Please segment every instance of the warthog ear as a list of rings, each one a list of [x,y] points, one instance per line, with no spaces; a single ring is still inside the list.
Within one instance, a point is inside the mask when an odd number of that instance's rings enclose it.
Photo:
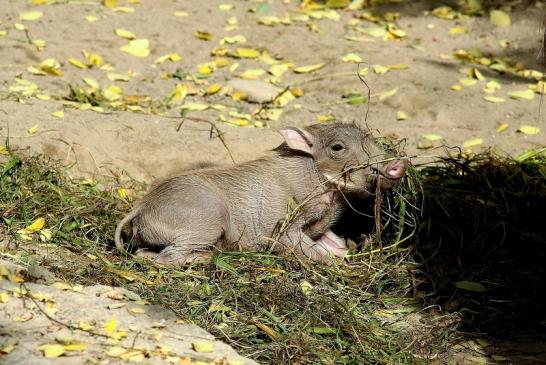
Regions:
[[[314,139],[312,135],[308,132],[302,129],[293,127],[282,129],[279,132],[283,137],[288,146],[293,150],[296,150],[313,155],[313,149]]]

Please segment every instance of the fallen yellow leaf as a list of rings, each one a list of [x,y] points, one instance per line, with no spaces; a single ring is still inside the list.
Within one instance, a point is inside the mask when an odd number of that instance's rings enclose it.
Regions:
[[[124,52],[137,57],[143,58],[148,56],[150,52],[149,49],[149,41],[146,39],[135,39],[130,41],[128,45],[123,46],[119,49]]]
[[[408,118],[407,114],[403,111],[398,111],[396,117],[398,121],[399,119],[399,121],[408,119]]]
[[[43,16],[43,12],[39,11],[31,11],[29,12],[24,12],[19,15],[19,18],[22,20],[29,21],[33,21],[39,19]]]
[[[531,135],[535,135],[540,133],[540,128],[535,126],[527,125],[523,125],[519,127],[518,131],[524,134]]]
[[[254,49],[250,48],[237,48],[234,54],[232,54],[236,57],[241,58],[255,59],[259,57],[260,56],[260,52]]]
[[[18,231],[18,233],[27,234],[29,234],[37,232],[41,230],[45,225],[45,218],[41,217],[37,219],[33,222],[33,223],[23,229]],[[36,129],[37,131],[37,125],[36,127],[35,125]]]
[[[87,67],[84,63],[79,60],[75,58],[70,58],[66,61],[72,65],[78,68],[82,69],[86,69]]]
[[[496,132],[499,133],[505,131],[509,128],[509,124],[507,123],[502,123],[496,128]]]
[[[115,29],[115,34],[120,37],[126,39],[132,40],[136,38],[135,34],[127,30],[123,29]]]
[[[84,78],[83,81],[89,86],[94,89],[99,89],[100,87],[99,83],[95,80],[91,78]]]
[[[464,148],[468,148],[473,147],[478,145],[483,144],[483,139],[481,138],[473,138],[475,139],[471,139],[464,142],[463,145]]]
[[[492,103],[501,103],[505,102],[505,99],[501,97],[489,96],[484,96],[484,100],[488,101]]]
[[[511,98],[518,100],[533,100],[535,96],[535,93],[531,90],[525,90],[521,91],[517,91],[509,92],[508,95]]]
[[[154,64],[160,64],[168,60],[169,60],[172,62],[176,62],[180,61],[181,58],[179,54],[177,53],[169,53],[171,54],[167,54],[158,58],[154,61]]]
[[[208,41],[212,40],[213,37],[211,33],[204,31],[196,31],[195,33],[194,31],[194,36],[199,39],[203,40]]]
[[[352,53],[349,53],[342,57],[342,61],[348,63],[358,63],[362,62],[362,58],[356,54]]]
[[[218,83],[215,83],[208,86],[206,92],[209,95],[211,95],[216,93],[221,90],[222,86],[222,85]]]
[[[458,35],[466,33],[466,28],[462,26],[455,26],[449,29],[449,34],[452,35]]]
[[[56,76],[62,76],[62,72],[60,69],[60,64],[56,59],[52,58],[47,58],[39,64],[38,68],[48,74]]]
[[[83,351],[85,350],[87,346],[85,343],[75,342],[76,343],[66,344],[68,345],[63,345],[64,350],[67,351]]]
[[[435,141],[443,139],[443,137],[437,134],[427,134],[423,135],[424,138],[430,141]]]
[[[45,358],[56,358],[64,354],[65,352],[63,345],[57,344],[45,344],[38,347],[38,349],[43,352]]]
[[[467,78],[463,78],[459,80],[460,81],[458,82],[464,86],[472,86],[476,84],[477,82],[477,80],[475,79]]]
[[[294,67],[294,72],[299,73],[308,73],[316,71],[322,68],[327,65],[324,63],[319,63],[321,64],[317,64],[302,66],[295,68]]]
[[[62,110],[58,110],[60,111],[56,111],[51,114],[53,116],[59,119],[65,118],[64,117],[64,111]]]
[[[141,307],[132,307],[127,309],[132,313],[138,314],[142,314],[146,312],[145,308]]]
[[[498,10],[491,10],[490,15],[490,22],[494,25],[498,27],[506,27],[510,26],[511,22],[510,16],[506,13],[504,11]]]
[[[214,351],[214,346],[212,342],[202,341],[196,341],[192,343],[193,350],[200,353],[209,353]]]
[[[394,89],[380,93],[378,95],[380,101],[386,100],[388,98],[395,95],[397,92],[398,88],[396,88]]]

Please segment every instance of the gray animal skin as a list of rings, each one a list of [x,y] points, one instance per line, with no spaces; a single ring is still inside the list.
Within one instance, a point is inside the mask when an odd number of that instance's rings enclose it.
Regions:
[[[122,228],[128,223],[132,224],[132,243],[138,246],[137,254],[164,265],[183,265],[209,258],[214,247],[223,250],[273,250],[278,252],[291,253],[310,260],[328,263],[334,258],[347,255],[347,247],[344,241],[329,229],[341,213],[344,203],[343,193],[373,194],[378,183],[385,189],[390,188],[405,175],[407,161],[390,158],[379,147],[374,138],[354,124],[332,123],[313,125],[302,129],[290,127],[279,131],[285,141],[267,156],[253,161],[226,168],[209,168],[189,171],[159,182],[118,225],[114,236],[117,249],[125,253],[125,246],[121,239]],[[289,201],[292,209],[289,215]]]

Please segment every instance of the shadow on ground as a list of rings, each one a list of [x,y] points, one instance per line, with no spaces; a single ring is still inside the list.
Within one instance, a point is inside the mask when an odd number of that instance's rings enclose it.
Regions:
[[[494,341],[502,340],[504,348],[489,348],[518,363],[545,361],[546,321],[546,222],[545,218],[546,198],[546,162],[518,162],[484,157],[473,161],[462,163],[453,161],[444,165],[424,169],[421,173],[423,177],[424,209],[416,249],[416,255],[421,264],[423,282],[418,286],[424,297],[425,305],[438,305],[447,311],[459,311],[462,315],[462,331],[478,334]],[[542,343],[541,349],[532,343]]]
[[[407,217],[416,217],[418,224],[415,236],[404,246],[412,248],[419,272],[414,283],[414,295],[422,301],[422,308],[437,307],[442,313],[456,313],[460,316],[459,333],[460,343],[478,337],[480,344],[464,355],[477,351],[481,355],[491,355],[492,360],[510,361],[519,364],[534,364],[546,361],[546,279],[546,158],[530,159],[520,163],[513,160],[490,156],[486,154],[470,160],[447,160],[417,171],[422,196],[414,201],[415,210],[405,212],[406,235],[416,227]],[[360,233],[374,231],[374,219],[353,211],[343,218],[337,228],[340,233],[348,234],[354,240],[358,240]],[[395,221],[394,228],[383,232],[383,242],[394,242],[401,215],[382,218]],[[354,211],[373,212],[374,199],[353,204]],[[399,212],[399,207],[389,206],[386,211]]]

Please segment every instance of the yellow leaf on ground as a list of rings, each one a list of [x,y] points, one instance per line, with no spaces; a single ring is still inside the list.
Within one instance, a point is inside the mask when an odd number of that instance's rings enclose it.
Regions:
[[[62,76],[62,72],[60,69],[60,64],[56,59],[52,58],[47,58],[39,64],[39,69],[43,71],[48,74],[56,76]]]
[[[246,70],[241,74],[239,76],[244,79],[253,80],[259,79],[260,77],[266,73],[265,70],[261,69],[248,69],[250,70]]]
[[[189,102],[181,106],[180,109],[190,111],[202,111],[208,109],[209,105],[205,104]]]
[[[122,347],[118,346],[112,346],[106,353],[107,355],[111,357],[119,357],[123,354],[125,354],[128,350]]]
[[[352,53],[349,53],[342,57],[342,61],[348,63],[358,63],[362,62],[362,58],[356,54]]]
[[[374,73],[379,74],[383,74],[389,71],[389,67],[378,64],[373,66]]]
[[[187,17],[188,15],[189,14],[185,11],[177,11],[173,12],[173,15],[177,17]]]
[[[398,111],[396,117],[398,121],[399,119],[399,121],[408,119],[408,118],[407,114],[403,111]]]
[[[498,10],[491,10],[490,15],[490,20],[492,24],[498,27],[506,27],[510,26],[511,22],[510,16],[506,13],[504,11]]]
[[[459,83],[464,86],[472,86],[476,84],[477,82],[477,80],[476,79],[468,78],[463,78],[459,80]]]
[[[509,128],[509,124],[507,123],[502,123],[496,128],[496,132],[499,133],[505,131]]]
[[[398,88],[396,88],[394,89],[380,93],[378,95],[380,101],[386,100],[388,98],[395,95],[397,92]]]
[[[109,87],[103,90],[102,89],[102,94],[107,100],[111,102],[114,101],[121,99],[122,95],[122,89],[117,86],[113,85]]]
[[[100,87],[99,83],[95,80],[91,78],[84,78],[83,81],[89,86],[94,89],[99,89]]]
[[[317,117],[317,121],[320,122],[327,122],[335,120],[335,117],[332,115],[318,115]]]
[[[466,28],[462,26],[455,26],[449,29],[449,34],[452,35],[458,35],[466,33]]]
[[[187,95],[188,89],[186,85],[180,83],[178,84],[177,84],[175,88],[169,97],[169,102],[176,103],[180,103],[184,100]]]
[[[109,8],[113,8],[117,7],[118,3],[118,1],[116,0],[103,0],[102,2],[104,6],[108,7]]]
[[[85,19],[89,22],[91,23],[94,22],[98,21],[99,19],[98,17],[90,15],[86,15],[88,16],[85,16]]]
[[[57,344],[45,344],[38,347],[38,349],[43,352],[45,358],[56,358],[64,354],[65,352],[63,345]]]
[[[246,37],[243,37],[245,36],[239,34],[239,35],[225,37],[221,39],[220,44],[231,44],[242,43],[246,43]]]
[[[488,101],[492,103],[501,103],[505,102],[505,99],[501,97],[489,96],[484,96],[484,100]]]
[[[132,307],[128,308],[128,312],[129,311],[132,313],[138,314],[142,314],[146,312],[145,308],[144,307],[136,306],[134,307]]]
[[[0,349],[0,354],[8,354],[14,350],[15,346],[13,345],[8,345]]]
[[[1,292],[0,295],[0,303],[7,303],[9,300],[9,295],[5,292]]]
[[[79,60],[75,58],[68,58],[67,62],[74,66],[81,69],[86,69],[87,67],[84,63]]]
[[[208,86],[206,92],[209,95],[211,95],[216,93],[221,90],[222,86],[222,85],[218,83],[215,83]]]
[[[42,51],[46,46],[46,41],[44,40],[38,39],[34,39],[33,41],[32,39],[32,44],[36,47],[38,51]]]
[[[115,34],[120,37],[126,39],[132,40],[136,38],[136,35],[133,33],[127,30],[123,29],[115,29]]]
[[[121,74],[109,72],[108,74],[107,72],[107,78],[112,81],[123,81],[125,82],[130,81],[130,76],[123,74]]]
[[[227,11],[232,10],[235,6],[232,4],[221,4],[218,6],[219,10],[223,11]]]
[[[52,113],[51,114],[51,115],[59,119],[65,118],[64,117],[64,111],[62,110],[58,110],[60,111],[56,111]]]
[[[232,54],[236,57],[241,58],[255,59],[259,57],[260,56],[260,52],[254,49],[250,48],[237,48],[234,54]]]
[[[464,148],[468,148],[473,147],[478,145],[483,144],[483,139],[481,138],[473,138],[475,139],[471,139],[464,142],[463,145]]]
[[[83,321],[80,321],[78,327],[79,328],[84,331],[89,331],[94,329],[94,327],[88,323]]]
[[[45,218],[41,217],[37,219],[33,222],[33,223],[23,229],[18,231],[19,232],[25,234],[29,234],[37,232],[41,230],[45,225]],[[36,129],[37,131],[37,125],[36,127],[35,125]]]
[[[279,65],[274,65],[269,68],[268,72],[272,75],[276,77],[280,77],[281,76],[289,69],[289,65],[287,64],[277,64]]]
[[[213,37],[211,33],[204,31],[196,31],[195,33],[194,31],[194,36],[199,39],[207,41],[211,41]]]
[[[75,343],[68,344],[63,346],[64,350],[69,351],[84,351],[86,348],[88,346],[84,343],[77,342]]]
[[[424,138],[430,141],[437,141],[443,139],[443,137],[437,134],[427,134],[423,135]]]
[[[19,15],[19,18],[22,20],[29,21],[33,21],[39,19],[43,16],[43,12],[39,11],[31,11],[29,12],[24,12]]]
[[[15,23],[14,26],[14,28],[20,31],[23,31],[27,29],[26,26],[20,23]]]
[[[529,135],[535,135],[540,133],[540,128],[535,126],[527,125],[523,125],[519,127],[518,132]]]
[[[214,351],[214,346],[212,342],[204,341],[196,341],[192,343],[193,350],[200,353],[209,353]]]
[[[84,53],[84,54],[87,59],[89,64],[93,66],[100,67],[104,64],[103,58],[99,55],[95,53],[91,53],[91,54]]]
[[[129,44],[121,47],[120,50],[133,56],[143,58],[148,56],[150,52],[148,48],[149,46],[149,41],[146,39],[134,39],[129,42]]]
[[[319,63],[321,64],[317,64],[302,66],[295,68],[294,67],[294,72],[299,73],[308,73],[316,71],[322,68],[327,64],[324,63]]]
[[[511,98],[518,100],[533,100],[535,96],[535,93],[531,90],[525,90],[521,91],[517,91],[509,92],[508,95]]]
[[[181,58],[179,54],[177,53],[169,53],[171,54],[167,54],[158,58],[154,61],[154,64],[160,64],[168,60],[169,60],[172,62],[176,62],[180,61]]]
[[[458,91],[460,91],[462,88],[462,86],[458,84],[453,85],[451,86],[451,90]]]

